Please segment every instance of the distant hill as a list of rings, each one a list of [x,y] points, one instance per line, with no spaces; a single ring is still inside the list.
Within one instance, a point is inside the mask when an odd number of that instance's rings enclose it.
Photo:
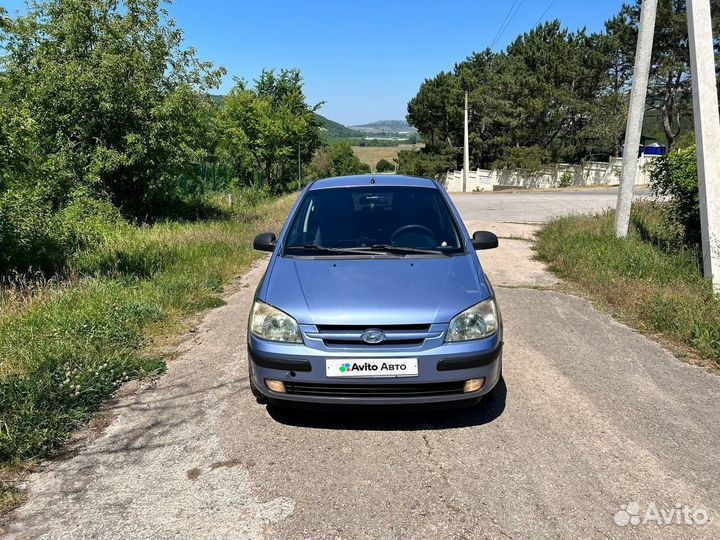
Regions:
[[[324,130],[324,135],[328,138],[333,139],[362,137],[363,133],[352,129],[337,122],[330,120],[319,114],[315,113],[322,123]]]
[[[414,133],[418,131],[405,120],[382,120],[374,122],[355,126],[350,126],[351,129],[365,133]]]

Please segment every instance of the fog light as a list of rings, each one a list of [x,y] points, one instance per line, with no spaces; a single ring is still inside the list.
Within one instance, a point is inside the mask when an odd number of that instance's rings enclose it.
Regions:
[[[482,389],[485,383],[485,378],[478,378],[476,379],[470,379],[465,382],[463,392],[466,393],[474,392]]]
[[[285,393],[286,391],[285,387],[284,382],[276,380],[269,379],[265,379],[265,384],[269,390],[278,393]]]

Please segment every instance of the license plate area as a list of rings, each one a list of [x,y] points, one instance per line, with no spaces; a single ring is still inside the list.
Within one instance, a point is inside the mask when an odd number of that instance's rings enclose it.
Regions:
[[[385,378],[414,377],[418,376],[418,365],[417,358],[393,358],[391,359],[326,359],[326,376],[334,378]]]

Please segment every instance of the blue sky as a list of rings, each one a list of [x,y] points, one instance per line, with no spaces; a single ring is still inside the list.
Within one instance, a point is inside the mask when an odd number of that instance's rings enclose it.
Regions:
[[[502,49],[519,34],[532,28],[547,8],[546,20],[558,18],[570,29],[601,30],[604,21],[619,10],[623,0],[393,0],[275,0],[253,1],[223,0],[177,0],[168,10],[185,32],[187,44],[195,46],[201,58],[226,66],[228,73],[220,93],[232,87],[232,76],[255,79],[263,68],[299,68],[304,76],[306,94],[311,103],[327,101],[320,112],[329,118],[348,125],[387,119],[404,119],[408,100],[414,96],[423,80],[447,69],[476,50],[482,50],[491,44],[512,5],[522,2],[493,48]],[[1,4],[11,12],[23,6],[22,0],[0,0]]]

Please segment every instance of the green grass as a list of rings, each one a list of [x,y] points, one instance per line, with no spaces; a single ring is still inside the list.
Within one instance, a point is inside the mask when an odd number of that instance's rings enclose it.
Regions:
[[[536,243],[537,257],[548,264],[551,270],[567,281],[577,284],[594,300],[608,307],[615,314],[644,331],[661,335],[672,343],[691,348],[698,356],[720,362],[720,301],[713,293],[710,283],[703,278],[696,251],[678,245],[677,237],[670,234],[665,217],[665,209],[658,204],[645,203],[636,205],[633,212],[630,234],[627,240],[616,239],[613,230],[614,212],[593,216],[577,216],[561,218],[549,223],[539,232]]]
[[[156,376],[164,371],[163,357],[147,345],[151,342],[176,333],[185,326],[181,322],[193,314],[222,304],[223,284],[246,270],[258,254],[252,250],[252,238],[258,232],[279,230],[295,197],[287,196],[277,200],[240,204],[233,219],[186,224],[170,223],[142,227],[120,226],[95,248],[74,254],[63,280],[20,280],[0,290],[0,464],[10,468],[26,460],[49,455],[64,443],[72,430],[89,419],[93,412],[124,382],[132,378]],[[13,495],[7,488],[1,495],[11,501]]]

